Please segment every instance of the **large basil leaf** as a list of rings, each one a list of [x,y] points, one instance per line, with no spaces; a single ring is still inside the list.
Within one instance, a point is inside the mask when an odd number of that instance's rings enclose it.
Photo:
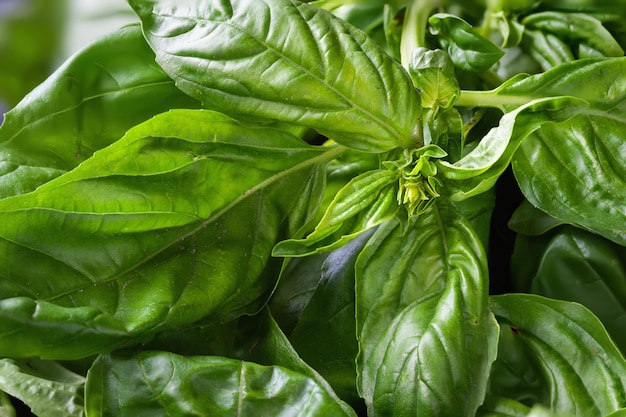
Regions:
[[[190,415],[283,416],[349,416],[333,398],[313,380],[302,374],[277,366],[264,366],[253,363],[219,357],[203,356],[185,357],[166,352],[151,351],[133,355],[105,355],[98,359],[88,373],[85,393],[87,414],[94,417],[115,416],[177,416],[186,417]]]
[[[360,349],[358,360],[358,387],[372,415],[389,416],[411,415],[430,416],[474,416],[484,398],[490,367],[496,355],[497,325],[487,309],[487,272],[486,257],[478,239],[466,220],[451,207],[433,205],[424,213],[411,219],[404,228],[396,220],[380,226],[359,256],[356,266],[356,294],[357,332]]]
[[[267,127],[245,127],[218,113],[199,110],[180,110],[162,114],[131,130],[124,138],[101,151],[69,173],[40,187],[36,192],[0,200],[0,334],[7,337],[0,338],[0,355],[19,357],[35,355],[50,358],[73,358],[107,350],[133,337],[197,320],[210,314],[234,316],[271,290],[280,267],[280,260],[269,261],[270,250],[288,227],[283,221],[299,198],[298,190],[304,190],[317,164],[333,158],[342,148],[313,148],[287,132]]]
[[[571,226],[563,226],[543,236],[530,236],[518,235],[511,261],[511,274],[513,289],[520,292],[530,292],[552,298],[578,302],[584,305],[597,315],[622,351],[626,353],[626,335],[623,330],[626,323],[626,248],[618,245],[599,236]]]
[[[275,365],[283,367],[302,374],[312,379],[334,399],[338,402],[348,415],[353,415],[354,411],[350,406],[339,398],[329,383],[313,368],[303,361],[290,342],[274,320],[268,308],[264,308],[257,314],[251,316],[243,315],[232,321],[206,324],[202,322],[196,323],[186,327],[169,330],[156,335],[154,339],[142,347],[143,350],[153,350],[166,351],[187,356],[219,356],[246,361],[268,366]]]
[[[509,333],[507,338],[501,338],[499,351],[506,352],[512,349],[525,353],[529,359],[524,368],[516,370],[520,375],[528,373],[528,364],[543,378],[535,388],[536,398],[555,412],[577,415],[583,410],[585,416],[603,416],[624,407],[626,403],[626,361],[609,337],[601,323],[589,310],[576,303],[553,300],[534,295],[520,294],[512,294],[492,297],[490,305],[502,328],[501,334]],[[519,392],[512,390],[507,395],[513,399]],[[515,364],[510,361],[504,368],[513,369]]]
[[[413,136],[421,108],[410,78],[406,72],[365,34],[324,10],[294,0],[196,0],[178,4],[170,1],[130,0],[131,4],[142,20],[144,34],[157,55],[157,60],[181,90],[198,99],[207,107],[240,118],[278,120],[308,126],[345,145],[367,151],[385,151],[399,146],[412,147],[420,140]]]
[[[73,168],[91,156],[93,152],[107,146],[121,137],[131,127],[159,113],[176,107],[193,108],[199,107],[199,103],[184,94],[174,86],[174,82],[154,62],[154,54],[144,40],[139,26],[135,25],[118,30],[89,46],[72,57],[42,84],[25,97],[15,108],[6,114],[6,118],[0,129],[0,198],[25,193]]]
[[[40,416],[55,417],[84,417],[83,394],[85,378],[68,370],[56,362],[44,361],[35,358],[23,359],[6,359],[0,359],[0,390],[20,399],[23,403],[29,406],[33,412]],[[0,406],[0,415],[5,415],[2,411],[2,406]]]
[[[558,67],[544,74],[519,80],[502,89],[502,94],[520,96],[572,95],[586,100],[590,105],[574,117],[559,124],[546,124],[523,141],[512,161],[514,172],[523,193],[533,205],[560,220],[586,228],[622,245],[626,243],[626,160],[623,156],[626,150],[623,134],[623,124],[626,119],[626,57],[600,60],[586,60]]]

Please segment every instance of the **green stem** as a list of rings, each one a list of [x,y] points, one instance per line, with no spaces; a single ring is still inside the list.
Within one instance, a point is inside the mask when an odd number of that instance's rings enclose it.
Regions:
[[[461,90],[459,96],[453,105],[460,107],[488,107],[497,108],[503,111],[506,111],[506,107],[512,106],[517,107],[525,104],[532,100],[531,98],[524,96],[501,95],[494,92],[493,90],[487,91]]]
[[[429,18],[433,10],[440,6],[440,0],[414,0],[412,4],[408,6],[405,14],[404,23],[402,30],[400,47],[401,53],[401,59],[403,67],[408,70],[411,53],[416,47],[426,47],[426,30]]]

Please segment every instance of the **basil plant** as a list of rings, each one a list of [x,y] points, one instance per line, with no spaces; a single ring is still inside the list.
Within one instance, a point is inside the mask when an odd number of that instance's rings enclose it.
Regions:
[[[253,416],[626,417],[626,124],[626,1],[590,0],[316,0],[128,0],[138,19],[79,51],[7,113],[0,129],[0,416],[15,416],[18,399],[38,416]]]

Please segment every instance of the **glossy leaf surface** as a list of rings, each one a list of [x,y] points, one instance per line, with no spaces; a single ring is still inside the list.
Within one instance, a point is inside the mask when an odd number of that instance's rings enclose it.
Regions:
[[[547,235],[537,237],[518,235],[511,261],[512,281],[514,290],[542,295],[547,297],[581,303],[591,310],[600,319],[622,351],[626,353],[626,336],[623,330],[626,323],[626,248],[615,244],[599,236],[571,226],[560,227]]]
[[[195,108],[201,104],[177,90],[174,83],[154,61],[154,54],[144,40],[139,25],[134,25],[114,32],[82,50],[67,61],[52,75],[23,99],[16,107],[6,114],[5,120],[0,129],[0,199],[31,191],[40,185],[72,169],[92,155],[97,150],[105,147],[122,137],[126,131],[135,125],[157,114],[176,107]]]
[[[419,101],[408,74],[365,34],[326,11],[293,0],[197,0],[180,4],[170,1],[150,1],[132,0],[131,4],[142,19],[144,33],[157,56],[157,61],[176,82],[178,87],[210,108],[237,117],[279,120],[307,126],[345,145],[367,151],[384,151],[401,146],[410,147],[416,144],[413,131],[420,113]]]
[[[413,218],[405,228],[393,221],[379,227],[357,260],[356,279],[357,332],[360,349],[358,360],[358,387],[368,406],[368,413],[379,416],[411,415],[430,416],[473,416],[484,399],[487,375],[496,354],[497,326],[487,308],[487,268],[482,247],[467,222],[451,207],[439,207],[435,205],[422,215]]]
[[[300,315],[297,325],[289,339],[303,359],[317,370],[335,389],[341,397],[354,404],[360,402],[356,389],[356,374],[355,361],[358,349],[356,335],[355,308],[355,289],[354,267],[359,254],[371,235],[372,231],[363,234],[342,247],[330,253],[317,272],[321,278],[309,302]]]
[[[575,224],[600,234],[622,245],[626,244],[626,161],[626,143],[623,138],[623,125],[626,115],[626,58],[599,60],[585,60],[559,67],[544,74],[519,80],[505,87],[502,92],[506,94],[553,95],[573,95],[589,102],[588,108],[561,124],[547,124],[532,134],[521,144],[512,161],[514,172],[523,193],[533,205],[562,221]]]
[[[264,366],[248,362],[218,357],[203,356],[185,357],[165,352],[151,352],[145,351],[132,356],[120,355],[107,355],[99,358],[89,372],[86,387],[86,409],[90,416],[115,416],[119,417],[213,415],[251,416],[256,415],[281,416],[347,416],[340,406],[314,381],[303,375],[278,366]]]
[[[354,178],[338,192],[313,232],[303,239],[293,239],[281,242],[273,250],[273,256],[303,256],[322,250],[329,250],[340,246],[362,233],[393,217],[398,210],[397,200],[399,173],[384,169],[367,172]]]
[[[542,383],[537,392],[538,398],[542,398],[543,405],[558,413],[577,415],[583,410],[586,416],[603,416],[624,407],[626,400],[626,362],[598,319],[587,309],[578,304],[547,299],[539,296],[520,294],[491,297],[490,306],[502,328],[500,332],[509,334],[508,339],[501,339],[500,351],[519,349],[528,355],[530,364],[542,377]],[[512,346],[502,345],[502,340],[507,340]],[[508,393],[515,399],[516,391]],[[512,363],[506,367],[511,369]]]
[[[85,378],[66,369],[56,362],[44,361],[32,358],[22,360],[3,358],[0,362],[0,390],[20,399],[24,404],[28,405],[36,415],[51,417],[84,417],[83,393]],[[0,406],[0,415],[2,415],[2,406]]]
[[[504,52],[489,40],[480,35],[471,25],[457,16],[443,13],[437,13],[429,18],[428,21],[432,27],[434,34],[438,35],[438,39],[443,48],[447,51],[455,66],[467,71],[483,72],[487,70],[499,60],[503,56]]]
[[[1,282],[0,323],[0,339],[0,353],[9,356],[41,356],[51,358],[84,356],[109,349],[131,337],[194,321],[210,314],[236,314],[273,288],[279,261],[269,262],[269,254],[285,225],[283,221],[299,197],[291,189],[304,189],[316,164],[333,155],[334,149],[316,149],[285,132],[271,128],[245,127],[219,114],[208,111],[181,110],[164,114],[134,128],[120,141],[96,154],[75,170],[39,188],[36,192],[2,200],[0,204],[0,278]]]
[[[448,180],[445,184],[444,192],[449,193],[452,200],[461,200],[481,193],[491,188],[499,177],[509,165],[511,160],[521,143],[533,132],[545,124],[557,123],[568,119],[580,112],[586,107],[586,103],[581,100],[569,97],[535,100],[508,113],[502,117],[498,126],[491,129],[482,139],[480,143],[465,156],[458,161],[451,163],[444,161],[439,161],[439,168],[443,177]]]

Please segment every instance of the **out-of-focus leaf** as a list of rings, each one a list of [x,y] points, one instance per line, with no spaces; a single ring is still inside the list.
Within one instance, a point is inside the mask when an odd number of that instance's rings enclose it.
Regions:
[[[147,351],[130,356],[121,354],[100,356],[88,373],[85,391],[86,410],[89,416],[97,417],[114,416],[118,417],[169,416],[187,417],[191,415],[280,416],[349,416],[333,398],[313,380],[302,374],[277,366],[264,366],[249,362],[218,357],[204,356],[184,357],[167,352]]]
[[[25,193],[77,166],[88,158],[97,150],[105,147],[122,137],[125,132],[135,125],[159,113],[178,107],[197,108],[200,104],[178,90],[172,81],[154,61],[154,54],[144,40],[137,24],[116,31],[82,50],[69,59],[44,82],[27,95],[17,106],[6,114],[6,118],[0,129],[0,198]]]
[[[307,189],[305,185],[319,164],[334,157],[341,148],[313,148],[286,132],[269,127],[244,126],[220,114],[204,110],[180,110],[162,114],[132,129],[123,139],[97,153],[74,170],[40,187],[36,192],[0,200],[0,355],[18,357],[75,358],[109,350],[137,337],[198,320],[208,315],[235,316],[250,309],[257,312],[274,286],[281,260],[269,258],[271,249],[290,227],[284,223],[300,196],[296,190]]]
[[[5,0],[0,3],[0,63],[0,103],[4,102],[9,107],[15,106],[23,96],[35,87],[52,72],[54,63],[58,58],[58,54],[62,37],[67,6],[64,0],[53,2],[45,0]],[[2,121],[2,114],[0,114],[0,124]]]
[[[496,354],[497,326],[487,307],[487,271],[486,258],[477,237],[465,219],[453,208],[434,205],[423,214],[412,218],[404,228],[396,221],[391,221],[379,227],[359,256],[356,267],[357,334],[360,348],[358,359],[358,387],[372,415],[469,416],[474,416],[485,395],[487,376]]]
[[[480,35],[470,24],[457,16],[451,14],[441,13],[437,13],[428,19],[432,29],[442,47],[447,51],[455,66],[467,71],[480,72],[486,71],[498,61],[505,53],[489,40]]]
[[[540,66],[543,71],[547,71],[562,64],[566,64],[575,60],[575,58],[570,48],[562,39],[555,35],[550,33],[545,33],[541,31],[526,29],[522,41],[522,46]]]
[[[581,303],[597,315],[622,351],[626,353],[626,336],[623,330],[626,325],[626,248],[615,244],[599,236],[574,227],[560,227],[547,235],[538,237],[518,235],[511,261],[511,270],[513,287],[515,291],[539,294],[547,297]]]
[[[5,392],[19,399],[30,408],[36,415],[44,417],[84,417],[83,393],[85,378],[68,370],[56,362],[39,360],[35,358],[21,359],[6,359],[0,359],[0,390]],[[3,407],[0,405],[0,415],[5,416],[2,412]]]
[[[522,20],[522,24],[527,27],[556,35],[562,40],[569,43],[577,43],[589,46],[603,56],[619,57],[624,55],[624,51],[608,30],[603,26],[601,21],[588,14],[580,13],[564,13],[551,11],[537,13],[527,16]]]
[[[0,391],[0,417],[16,417],[16,411],[8,395],[4,392]]]
[[[550,299],[528,294],[509,294],[491,298],[490,306],[501,326],[501,333],[509,332],[510,338],[502,339],[499,350],[517,349],[526,353],[530,364],[543,379],[535,392],[542,404],[557,413],[578,415],[582,412],[589,417],[601,417],[624,407],[626,402],[626,362],[600,322],[589,310],[578,304]],[[517,369],[519,375],[527,371],[523,369]],[[508,396],[514,399],[515,391]],[[505,340],[512,345],[501,344]],[[506,367],[511,370],[512,363]]]
[[[239,118],[279,120],[310,127],[344,145],[367,151],[385,151],[401,146],[409,148],[420,142],[414,131],[421,111],[419,100],[410,78],[403,68],[364,33],[326,11],[304,3],[287,0],[246,0],[233,2],[222,0],[196,0],[182,4],[170,1],[132,0],[131,4],[142,20],[144,33],[155,52],[159,63],[183,91],[202,101],[205,106]]]

